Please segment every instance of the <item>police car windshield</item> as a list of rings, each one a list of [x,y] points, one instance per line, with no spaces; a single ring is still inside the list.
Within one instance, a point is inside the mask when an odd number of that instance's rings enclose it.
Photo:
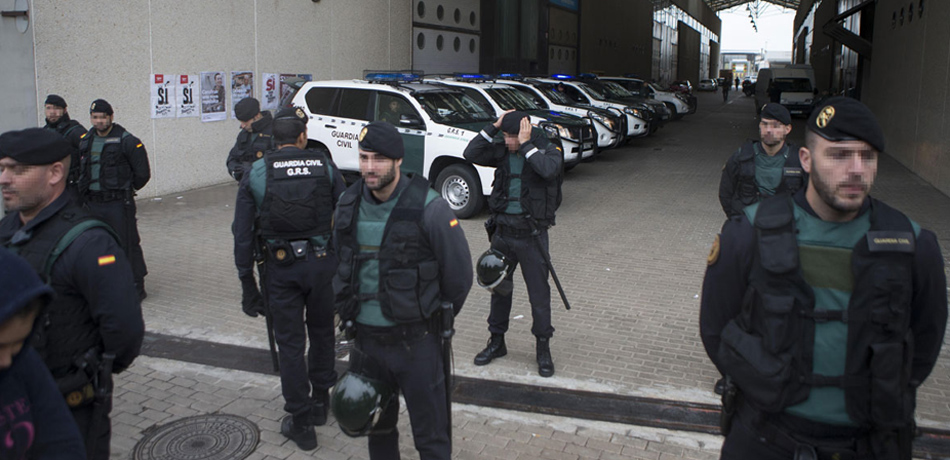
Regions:
[[[539,106],[529,99],[521,92],[512,88],[496,88],[487,88],[486,91],[493,100],[504,110],[540,110]]]
[[[471,98],[460,92],[450,91],[440,91],[436,92],[415,93],[415,97],[435,123],[459,123],[493,121],[496,117],[486,111]]]
[[[546,86],[538,89],[549,99],[556,104],[563,105],[569,105],[574,103],[563,93],[556,90],[556,88],[552,86]]]
[[[637,95],[629,91],[625,88],[617,83],[611,82],[602,82],[602,89],[609,97],[614,98],[621,98],[636,97]]]
[[[593,98],[602,101],[607,100],[607,96],[601,91],[586,83],[578,83],[577,85],[581,88]]]

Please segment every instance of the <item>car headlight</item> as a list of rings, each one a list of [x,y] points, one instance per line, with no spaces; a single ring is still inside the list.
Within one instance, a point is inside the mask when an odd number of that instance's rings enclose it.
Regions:
[[[609,130],[613,130],[615,125],[613,119],[591,111],[592,112],[588,112],[588,116],[592,119],[606,126]]]
[[[551,140],[556,140],[559,138],[558,129],[554,125],[546,124],[542,126],[547,136]]]
[[[644,112],[639,109],[638,109],[631,107],[624,107],[624,112],[628,114],[641,119],[645,119]]]
[[[573,137],[570,132],[568,128],[562,125],[558,124],[553,124],[553,126],[557,129],[559,136],[563,139],[572,139]]]

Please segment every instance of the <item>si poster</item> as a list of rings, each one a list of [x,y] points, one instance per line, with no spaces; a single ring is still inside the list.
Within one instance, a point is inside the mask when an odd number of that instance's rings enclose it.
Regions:
[[[274,73],[263,73],[261,107],[262,110],[276,110],[278,106],[278,99],[279,95],[278,90],[278,74]]]
[[[178,97],[177,112],[177,117],[195,117],[199,116],[198,106],[195,99],[198,94],[198,75],[179,75],[177,90],[176,92]]]
[[[160,74],[151,74],[151,102],[150,106],[151,112],[151,118],[172,118],[176,117],[175,105],[176,87],[175,79],[178,75]]]

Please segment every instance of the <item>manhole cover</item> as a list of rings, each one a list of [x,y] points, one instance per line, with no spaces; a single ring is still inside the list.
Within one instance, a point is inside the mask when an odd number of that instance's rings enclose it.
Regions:
[[[254,423],[242,417],[225,414],[215,414],[190,417],[149,429],[145,433],[145,438],[136,444],[133,454],[133,460],[237,460],[244,459],[254,451],[259,441],[259,429]]]

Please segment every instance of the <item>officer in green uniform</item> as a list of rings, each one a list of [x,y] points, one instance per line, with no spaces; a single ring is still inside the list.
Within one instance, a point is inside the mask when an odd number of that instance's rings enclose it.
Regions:
[[[260,102],[251,96],[238,102],[234,108],[235,116],[240,122],[241,130],[234,145],[229,153],[226,164],[230,175],[239,182],[252,163],[263,157],[263,153],[274,148],[274,143],[272,133],[272,127],[273,119],[270,112],[260,110]]]
[[[745,144],[728,159],[722,170],[719,192],[719,198],[722,208],[728,217],[739,215],[745,207],[762,199],[780,193],[788,193],[793,194],[807,183],[807,175],[803,172],[795,147],[787,143],[786,139],[792,128],[790,114],[784,106],[776,103],[769,103],[764,106],[761,112],[759,125],[760,141],[756,142],[750,141]]]
[[[0,245],[22,256],[55,291],[55,298],[37,320],[31,344],[46,364],[66,402],[85,441],[89,459],[104,460],[109,458],[111,431],[109,416],[112,406],[112,374],[126,369],[138,355],[144,334],[144,325],[130,265],[110,228],[81,208],[64,194],[72,148],[62,136],[40,127],[0,134],[0,189],[5,207],[10,213],[0,220]]]
[[[281,384],[287,415],[282,421],[281,433],[305,450],[316,449],[317,441],[313,425],[325,425],[328,411],[328,390],[336,381],[334,339],[334,318],[332,280],[337,264],[334,253],[328,250],[333,212],[339,196],[346,189],[339,169],[322,153],[307,149],[306,116],[302,109],[291,107],[280,110],[272,125],[277,149],[265,152],[242,179],[237,197],[233,225],[235,260],[242,285],[244,312],[255,318],[260,313],[248,299],[261,298],[253,275],[255,243],[263,246],[265,296],[279,353]],[[309,337],[310,347],[305,360],[304,353]]]
[[[119,236],[121,244],[132,264],[134,278],[141,300],[146,297],[144,281],[147,271],[136,221],[135,192],[145,186],[150,179],[150,166],[146,150],[142,142],[117,123],[113,123],[113,107],[104,99],[96,99],[90,107],[90,118],[93,126],[82,138],[80,144],[81,163],[80,168],[79,191],[84,205],[95,215],[111,226]]]
[[[366,126],[359,135],[359,161],[362,178],[348,188],[340,200],[335,219],[334,238],[340,260],[334,283],[337,310],[344,324],[355,337],[356,352],[374,367],[374,378],[394,390],[401,391],[406,400],[416,448],[422,460],[448,460],[452,454],[441,337],[442,303],[450,302],[456,315],[461,309],[473,282],[472,262],[467,241],[460,225],[447,203],[430,188],[425,178],[400,172],[404,149],[402,140],[394,125],[379,120]],[[399,459],[397,423],[399,409],[398,398],[387,405],[369,435],[369,455],[372,460]]]
[[[736,385],[727,387],[723,401],[725,440],[721,451],[724,459],[843,459],[910,460],[916,391],[935,366],[947,322],[947,294],[942,255],[935,236],[898,211],[868,195],[877,173],[878,156],[885,151],[884,136],[871,111],[856,99],[836,97],[814,111],[808,122],[804,146],[799,151],[802,167],[810,174],[808,186],[793,196],[781,195],[762,200],[726,222],[710,253],[702,294],[700,325],[704,347],[717,368]]]
[[[70,118],[65,99],[55,94],[51,94],[46,98],[44,107],[46,124],[44,128],[57,132],[65,138],[75,150],[70,162],[70,168],[67,186],[67,191],[73,199],[78,197],[78,181],[80,169],[79,145],[82,135],[86,133],[86,129],[77,121]]]

